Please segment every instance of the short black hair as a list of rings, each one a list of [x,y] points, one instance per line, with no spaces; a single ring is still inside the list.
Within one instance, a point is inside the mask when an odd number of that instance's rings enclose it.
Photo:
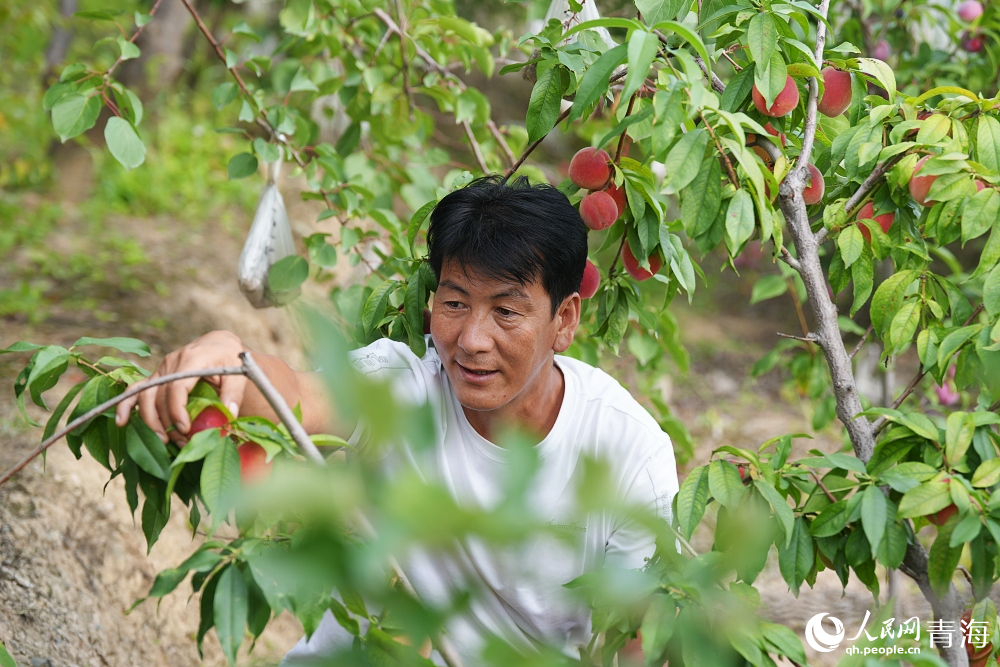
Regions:
[[[524,176],[509,182],[498,176],[487,176],[473,181],[468,185],[445,196],[431,212],[428,239],[430,264],[439,280],[444,260],[454,260],[465,270],[471,269],[492,279],[528,284],[538,279],[550,297],[552,317],[564,299],[579,289],[587,259],[587,228],[580,215],[562,192],[547,184],[532,185]]]

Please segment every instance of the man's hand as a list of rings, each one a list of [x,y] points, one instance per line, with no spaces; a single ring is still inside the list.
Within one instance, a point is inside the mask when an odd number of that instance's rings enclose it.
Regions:
[[[190,378],[173,382],[143,391],[119,404],[116,411],[116,424],[122,428],[127,422],[132,408],[138,403],[141,417],[165,444],[169,439],[179,445],[186,444],[190,422],[186,407],[188,395],[200,378]],[[214,331],[198,338],[187,345],[166,355],[150,379],[173,373],[223,366],[238,366],[242,364],[238,355],[246,349],[239,337],[229,331]],[[201,378],[215,388],[222,402],[235,417],[239,415],[248,381],[244,375],[228,375]]]

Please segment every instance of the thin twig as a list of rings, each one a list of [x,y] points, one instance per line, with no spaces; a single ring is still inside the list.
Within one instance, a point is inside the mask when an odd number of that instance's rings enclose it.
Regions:
[[[728,177],[732,185],[738,189],[740,186],[739,181],[728,155],[723,148],[714,130],[705,117],[703,112],[700,110],[698,112],[704,126],[709,133],[719,153],[722,157],[726,168]]]
[[[121,394],[99,405],[67,424],[41,443],[38,447],[28,454],[18,463],[0,477],[0,485],[4,484],[15,474],[21,470],[31,461],[67,434],[130,397],[135,395],[146,389],[179,380],[195,377],[203,377],[244,374],[244,369],[240,367],[217,367],[195,371],[191,371],[169,374],[134,384]]]
[[[545,138],[548,135],[546,134],[529,144],[523,153],[509,169],[505,173],[505,180],[515,173],[535,149]],[[563,111],[556,120],[554,126],[556,126],[568,116],[571,110],[571,107]]]
[[[489,167],[487,165],[479,144],[475,137],[469,121],[463,121],[462,126],[468,139],[475,157],[478,163],[480,168],[485,175],[490,173]]]
[[[454,82],[461,92],[467,89],[466,84],[456,75],[439,63],[414,40],[410,39],[410,43],[413,47],[416,55],[432,70],[444,77]],[[488,119],[485,124],[508,158],[513,163],[513,154],[505,139],[492,119]],[[385,24],[388,30],[397,34],[403,40],[403,31],[387,12],[379,8],[374,8],[372,14]]]
[[[150,20],[141,26],[138,26],[136,30],[128,41],[134,44],[135,42],[144,30],[146,25],[148,25],[158,9],[162,1],[163,0],[156,0],[148,13]],[[117,68],[125,59],[122,53],[107,71],[105,74],[105,81],[108,81],[113,73]]]
[[[891,409],[896,410],[914,390],[919,384],[926,374],[926,371],[920,370],[915,376],[896,400],[892,404]],[[879,434],[888,423],[885,416],[879,416],[872,424],[874,436]],[[984,304],[980,303],[962,326],[967,326],[984,310]]]
[[[400,29],[398,36],[400,41],[400,50],[401,54],[404,94],[406,96],[412,119],[412,110],[413,104],[409,76],[409,63],[406,51],[406,37],[405,33],[406,27],[406,17],[403,5],[401,0],[395,0],[397,18]]]
[[[325,460],[309,437],[304,428],[295,416],[282,395],[277,390],[253,359],[250,351],[243,351],[238,355],[243,363],[244,374],[261,392],[280,420],[284,423],[292,438],[307,457],[316,463],[325,464]]]
[[[818,120],[817,110],[819,91],[819,80],[815,77],[809,77],[809,96],[807,102],[802,145],[799,156],[796,162],[796,170],[804,175],[807,169],[814,143]],[[817,63],[822,63],[826,37],[826,21],[817,21],[814,58]],[[827,17],[829,8],[830,0],[822,0],[818,9],[821,16]]]
[[[788,291],[791,299],[792,299],[799,322],[804,336],[809,336],[809,329],[796,286],[791,276],[786,276],[785,280],[788,287]]]
[[[814,470],[810,469],[809,472],[815,482],[819,487],[825,494],[832,504],[838,502],[836,498],[827,488],[823,483]]]
[[[783,244],[779,250],[779,259],[795,270],[801,273],[801,265],[797,259],[793,257],[786,247]]]
[[[805,337],[790,334],[786,334],[782,332],[776,332],[776,335],[783,338],[791,339],[812,344],[816,342],[814,334],[807,332]]]
[[[697,558],[699,554],[681,534],[669,522],[665,522],[678,541],[691,555],[693,557]]]
[[[850,354],[850,358],[853,359],[860,350],[873,330],[873,324],[870,324],[855,347]]]
[[[694,59],[710,82],[712,87],[717,93],[722,94],[725,90],[725,85],[719,77],[713,71],[709,77],[709,71],[707,65],[700,56],[694,54]],[[661,31],[657,30],[653,32],[665,46],[669,46],[668,39]]]
[[[627,133],[625,129],[620,136],[614,159],[615,164],[619,164],[620,159],[624,146]],[[638,89],[630,98],[623,121],[631,115],[635,101],[639,93]]]

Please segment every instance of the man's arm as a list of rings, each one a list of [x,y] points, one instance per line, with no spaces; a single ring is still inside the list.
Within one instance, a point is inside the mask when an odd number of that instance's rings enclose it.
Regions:
[[[254,352],[254,360],[291,407],[300,403],[305,430],[310,433],[328,433],[346,438],[350,433],[350,427],[339,424],[333,405],[318,374],[295,371],[277,356]],[[116,412],[116,424],[124,426],[133,407],[138,403],[141,417],[165,443],[168,439],[180,445],[186,443],[190,422],[186,408],[189,394],[199,378],[190,378],[152,388],[120,403]],[[239,354],[247,349],[236,335],[227,331],[214,331],[165,356],[152,378],[174,373],[223,366],[241,366]],[[259,390],[242,375],[202,378],[216,389],[222,402],[236,416],[260,416],[275,420],[276,416]]]

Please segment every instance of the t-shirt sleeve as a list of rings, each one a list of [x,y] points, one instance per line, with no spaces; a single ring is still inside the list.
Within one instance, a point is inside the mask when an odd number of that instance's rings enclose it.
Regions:
[[[625,495],[625,506],[668,523],[672,520],[672,500],[678,489],[676,466],[672,444],[668,436],[660,431],[654,440],[644,464],[639,467]],[[605,550],[605,566],[627,569],[641,568],[654,553],[656,536],[634,513],[620,515],[613,528]]]
[[[436,382],[439,364],[436,354],[431,349],[423,359],[416,356],[405,343],[383,338],[350,353],[349,358],[352,365],[359,373],[374,380],[387,383],[397,401],[414,405],[423,404],[430,399]],[[348,439],[348,443],[357,449],[365,449],[370,430],[362,418],[358,423],[353,433]]]

